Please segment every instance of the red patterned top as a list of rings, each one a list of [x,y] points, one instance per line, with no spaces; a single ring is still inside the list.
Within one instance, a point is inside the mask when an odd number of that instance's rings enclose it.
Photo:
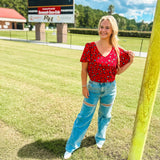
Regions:
[[[91,81],[99,82],[102,83],[109,82],[113,82],[115,79],[117,66],[118,60],[116,52],[113,46],[112,49],[109,54],[105,57],[99,52],[95,42],[91,42],[86,44],[81,57],[80,62],[88,62],[88,74]],[[120,50],[120,67],[121,67],[126,64],[130,61],[129,55],[123,49],[119,48]]]

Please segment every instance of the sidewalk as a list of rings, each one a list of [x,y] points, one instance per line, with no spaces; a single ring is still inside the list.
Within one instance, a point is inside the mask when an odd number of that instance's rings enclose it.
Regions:
[[[83,50],[84,48],[84,46],[74,45],[65,44],[61,43],[54,43],[44,42],[33,40],[35,41],[21,39],[15,38],[11,38],[11,39],[8,37],[0,37],[0,39],[4,40],[19,41],[25,42],[38,44],[41,45],[46,45],[56,47],[71,49],[79,50]],[[133,51],[135,54],[135,56],[140,57],[147,57],[147,53],[145,52],[141,52]]]

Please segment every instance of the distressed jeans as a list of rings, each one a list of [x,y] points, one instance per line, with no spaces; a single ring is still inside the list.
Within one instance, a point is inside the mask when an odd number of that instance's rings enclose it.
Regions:
[[[116,94],[116,83],[114,80],[113,82],[101,83],[95,82],[90,80],[88,84],[89,96],[88,98],[84,98],[84,99],[81,110],[76,119],[74,123],[72,131],[70,137],[67,142],[65,150],[71,153],[80,147],[82,139],[83,139],[93,117],[98,102],[100,99],[100,104],[98,114],[98,128],[97,132],[95,136],[96,143],[102,145],[104,144],[106,136],[106,130],[111,118],[111,112],[113,104]]]

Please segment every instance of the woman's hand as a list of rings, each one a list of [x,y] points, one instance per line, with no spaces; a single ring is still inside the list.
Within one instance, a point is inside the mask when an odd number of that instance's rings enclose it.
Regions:
[[[120,66],[117,70],[117,74],[120,74],[124,72],[133,62],[135,54],[131,51],[130,50],[125,52],[129,53],[128,54],[130,58],[130,59],[129,63],[126,64],[120,68]]]
[[[127,52],[130,58],[130,63],[133,63],[134,58],[135,54],[131,51],[130,50],[128,51]]]
[[[87,87],[82,87],[82,93],[85,98],[88,98],[89,95],[89,91],[88,91]]]

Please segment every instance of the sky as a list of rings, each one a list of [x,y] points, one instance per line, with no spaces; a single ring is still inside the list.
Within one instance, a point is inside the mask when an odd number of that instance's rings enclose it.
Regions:
[[[143,22],[149,23],[153,21],[154,17],[154,15],[156,7],[157,0],[121,0],[75,0],[75,4],[79,5],[80,4],[84,6],[88,6],[92,8],[93,9],[99,9],[104,11],[108,11],[108,10],[109,5],[114,5],[115,8],[115,12],[113,13],[116,13],[129,19],[135,19],[136,22],[140,22],[143,20],[145,21]]]

